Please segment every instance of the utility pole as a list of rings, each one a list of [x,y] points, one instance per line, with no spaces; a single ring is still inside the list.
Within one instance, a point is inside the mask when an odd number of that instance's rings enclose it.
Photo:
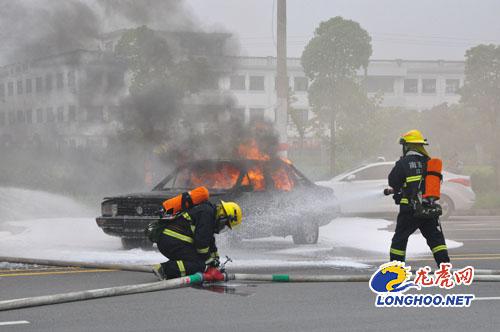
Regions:
[[[287,49],[286,16],[286,0],[278,0],[277,5],[277,76],[276,80],[277,98],[276,121],[276,126],[278,130],[280,146],[286,146],[287,140],[288,105],[288,92],[289,86],[287,70]],[[286,151],[282,151],[283,156],[286,156]]]

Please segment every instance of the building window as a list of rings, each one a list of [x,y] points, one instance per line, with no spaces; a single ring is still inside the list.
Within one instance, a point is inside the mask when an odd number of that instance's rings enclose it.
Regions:
[[[4,112],[0,112],[0,126],[5,126],[5,114]]]
[[[64,107],[62,106],[57,108],[57,121],[60,122],[64,122]]]
[[[75,76],[75,72],[73,71],[69,71],[67,74],[68,83],[67,83],[69,88],[75,88],[76,82]]]
[[[8,94],[9,96],[13,96],[14,92],[14,86],[13,82],[8,82]]]
[[[405,79],[404,82],[404,93],[418,93],[418,79]]]
[[[5,96],[5,87],[4,83],[0,83],[0,98],[4,98]]]
[[[19,95],[23,94],[23,82],[24,81],[20,80],[18,81],[17,82],[17,94]]]
[[[52,90],[53,85],[52,76],[51,74],[47,74],[45,78],[45,83],[46,91],[48,92]]]
[[[101,107],[93,107],[88,109],[87,110],[87,121],[90,122],[103,122],[104,120],[104,115],[103,108]]]
[[[68,109],[68,120],[69,122],[73,122],[76,121],[76,107],[74,105],[70,105]]]
[[[25,123],[25,115],[23,111],[22,110],[18,110],[17,113],[17,122],[20,124]]]
[[[32,117],[33,113],[31,109],[27,110],[26,111],[26,123],[31,124],[32,124],[33,120]]]
[[[230,77],[230,89],[233,90],[246,90],[246,79],[244,75],[236,75]]]
[[[28,94],[32,93],[32,79],[26,79],[26,93]]]
[[[458,79],[446,79],[445,84],[446,82],[446,88],[445,90],[447,94],[455,94],[458,92],[460,85],[460,80]]]
[[[37,123],[43,123],[43,110],[41,109],[37,109],[36,111],[36,115]]]
[[[436,92],[436,79],[423,79],[422,82],[422,93],[431,94],[435,94]]]
[[[47,108],[46,111],[46,116],[47,122],[54,122],[55,120],[54,111],[53,113],[53,108]]]
[[[35,88],[37,93],[42,92],[43,87],[42,78],[43,77],[37,77],[35,80]]]
[[[250,79],[249,90],[254,91],[263,91],[265,90],[264,81],[264,76],[250,76]]]
[[[58,90],[63,89],[64,86],[63,81],[63,74],[61,73],[57,73],[56,76],[56,86]]]
[[[14,123],[15,125],[16,119],[16,115],[14,111],[10,111],[8,115],[9,120],[9,124],[13,125]]]
[[[368,93],[375,93],[379,92],[386,93],[393,93],[394,91],[394,78],[392,77],[372,76],[366,77],[365,84]]]
[[[294,91],[307,91],[308,87],[308,79],[305,77],[294,77]]]
[[[250,108],[250,120],[251,122],[258,121],[264,121],[265,108]]]

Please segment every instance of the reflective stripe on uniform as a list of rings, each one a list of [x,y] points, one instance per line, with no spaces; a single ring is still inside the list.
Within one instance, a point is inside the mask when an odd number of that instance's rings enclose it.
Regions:
[[[447,246],[445,245],[439,245],[435,247],[431,249],[431,250],[433,254],[440,251],[447,250]]]
[[[186,271],[182,260],[177,260],[176,262],[178,266],[180,273],[181,277],[184,277],[186,275]]]
[[[393,254],[404,257],[405,255],[405,251],[400,250],[392,248],[390,248],[390,253]]]
[[[207,247],[205,248],[197,249],[197,252],[201,254],[207,254],[209,250],[209,247]]]
[[[415,176],[411,176],[406,178],[406,182],[408,183],[412,182],[419,181],[422,179],[422,175],[417,175]]]
[[[400,202],[400,204],[409,204],[409,202],[408,198],[402,198]]]
[[[190,237],[179,233],[171,230],[169,229],[165,229],[163,232],[163,234],[173,237],[182,241],[190,243],[194,243],[194,242],[193,238]]]
[[[192,220],[190,216],[187,212],[183,212],[182,215],[182,217],[189,221],[193,221]]]
[[[210,257],[214,258],[219,257],[219,255],[217,251],[216,252],[212,252],[210,255]]]

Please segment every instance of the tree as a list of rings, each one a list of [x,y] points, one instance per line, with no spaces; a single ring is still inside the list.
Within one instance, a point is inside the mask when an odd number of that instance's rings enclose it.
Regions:
[[[494,168],[496,172],[497,188],[500,188],[500,149],[498,148],[500,144],[500,92],[500,46],[490,45],[479,45],[466,51],[465,78],[464,86],[461,91],[462,101],[465,105],[476,110],[478,117],[489,130],[484,130],[482,133],[491,143]]]
[[[366,68],[370,57],[372,53],[371,38],[367,32],[356,22],[336,17],[324,22],[321,22],[313,37],[306,46],[302,54],[301,61],[306,75],[311,82],[309,90],[309,100],[319,118],[330,123],[330,147],[331,161],[330,170],[333,176],[335,169],[335,151],[337,115],[342,112],[347,112],[361,102],[365,102],[366,98],[356,77],[357,71],[361,68]]]

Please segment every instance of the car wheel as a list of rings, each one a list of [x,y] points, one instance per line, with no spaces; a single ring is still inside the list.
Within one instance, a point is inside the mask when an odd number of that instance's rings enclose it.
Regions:
[[[442,208],[442,214],[441,219],[444,220],[448,220],[449,218],[453,213],[455,208],[454,207],[453,201],[448,197],[446,196],[442,196],[439,202]]]
[[[293,241],[296,244],[315,244],[318,242],[319,234],[319,227],[317,224],[313,223],[305,223],[298,227],[297,232],[296,234],[292,235]]]
[[[151,250],[153,246],[153,244],[149,239],[141,238],[121,238],[122,247],[128,250],[138,248],[149,250]]]

